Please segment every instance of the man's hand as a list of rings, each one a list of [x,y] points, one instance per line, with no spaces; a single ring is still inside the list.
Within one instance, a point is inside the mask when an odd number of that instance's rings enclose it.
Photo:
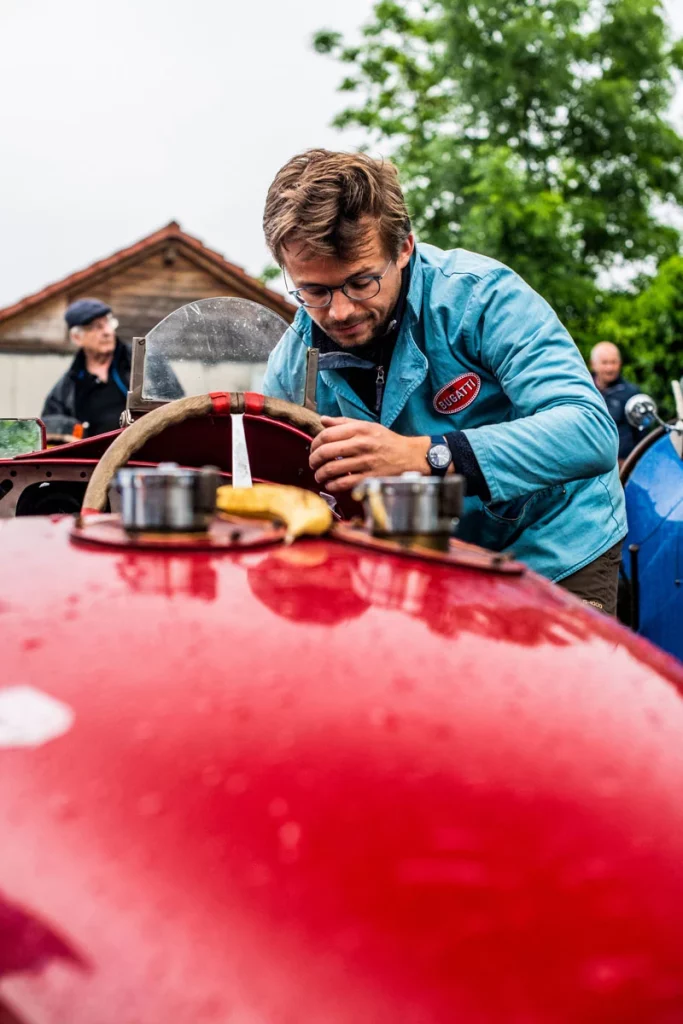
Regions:
[[[406,437],[398,434],[377,423],[340,417],[336,418],[323,416],[322,421],[325,428],[312,442],[309,462],[318,483],[328,492],[335,493],[351,490],[366,476],[395,476],[407,471],[417,471],[428,475],[430,471],[425,457],[430,443],[430,436]]]

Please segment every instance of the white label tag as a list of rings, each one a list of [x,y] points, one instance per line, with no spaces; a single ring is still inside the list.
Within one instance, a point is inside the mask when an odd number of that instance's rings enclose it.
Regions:
[[[0,749],[39,746],[67,732],[73,724],[75,716],[71,708],[45,693],[29,686],[20,685],[0,689]]]
[[[253,487],[244,424],[244,414],[231,414],[232,436],[232,486],[237,487]]]

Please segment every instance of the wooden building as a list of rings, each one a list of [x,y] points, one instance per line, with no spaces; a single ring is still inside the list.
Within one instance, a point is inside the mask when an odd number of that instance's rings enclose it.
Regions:
[[[214,296],[237,296],[253,300],[274,310],[290,323],[296,310],[281,295],[266,286],[183,230],[174,220],[160,230],[88,267],[48,286],[12,305],[0,310],[0,416],[39,416],[45,395],[72,360],[75,351],[69,340],[63,314],[70,303],[82,297],[95,297],[109,304],[119,322],[118,334],[124,340],[146,335],[150,329],[173,310],[191,301]]]

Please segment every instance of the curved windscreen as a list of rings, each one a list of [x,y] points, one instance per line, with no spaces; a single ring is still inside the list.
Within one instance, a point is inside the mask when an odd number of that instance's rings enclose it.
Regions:
[[[268,356],[288,328],[287,323],[274,311],[249,300],[232,297],[218,297],[199,300],[174,311],[149,332],[146,338],[142,398],[158,401],[169,401],[179,397],[204,394],[214,391],[261,391]]]

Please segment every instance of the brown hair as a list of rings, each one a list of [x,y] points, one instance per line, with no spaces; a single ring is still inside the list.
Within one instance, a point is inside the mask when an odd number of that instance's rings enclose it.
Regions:
[[[362,153],[350,154],[313,148],[297,155],[280,169],[268,191],[263,220],[266,243],[279,265],[283,262],[283,246],[295,238],[315,257],[335,257],[346,262],[359,257],[368,233],[363,218],[377,220],[381,239],[387,253],[395,260],[411,230],[410,220],[395,166],[389,162],[374,159]]]

